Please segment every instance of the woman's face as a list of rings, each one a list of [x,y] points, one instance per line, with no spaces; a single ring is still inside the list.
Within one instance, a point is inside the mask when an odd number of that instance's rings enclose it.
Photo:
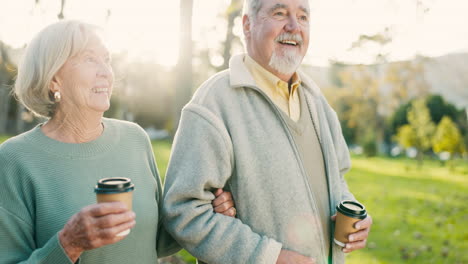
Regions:
[[[68,59],[64,65],[59,71],[55,77],[55,81],[59,88],[62,98],[59,105],[59,110],[71,115],[78,114],[103,113],[109,109],[114,78],[112,68],[110,64],[110,54],[100,38],[95,34],[92,33],[84,50],[75,56]]]

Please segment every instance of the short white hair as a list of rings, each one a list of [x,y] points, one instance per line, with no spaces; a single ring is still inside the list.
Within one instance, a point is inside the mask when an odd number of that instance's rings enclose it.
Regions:
[[[245,0],[244,3],[243,10],[243,14],[248,16],[251,18],[253,18],[257,15],[261,8],[261,0]]]
[[[27,47],[18,68],[18,73],[14,88],[14,92],[21,103],[28,109],[36,115],[44,117],[52,117],[55,111],[56,105],[53,95],[50,89],[50,85],[54,77],[69,58],[74,56],[82,51],[85,47],[91,34],[96,31],[97,27],[89,24],[74,20],[67,20],[55,23],[48,26],[41,31],[35,36]]]

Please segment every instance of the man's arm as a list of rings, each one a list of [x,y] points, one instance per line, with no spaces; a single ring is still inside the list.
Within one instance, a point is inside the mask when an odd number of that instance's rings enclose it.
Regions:
[[[274,240],[256,233],[238,219],[214,213],[212,203],[214,196],[212,190],[223,187],[231,176],[234,165],[234,159],[231,140],[220,119],[205,108],[192,104],[184,109],[182,115],[179,127],[174,143],[165,183],[164,204],[163,212],[164,216],[164,223],[169,231],[179,243],[200,260],[210,263],[275,263],[281,250],[281,244]]]

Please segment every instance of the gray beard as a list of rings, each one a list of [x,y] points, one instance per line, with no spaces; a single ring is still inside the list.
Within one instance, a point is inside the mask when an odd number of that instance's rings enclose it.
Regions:
[[[286,50],[282,56],[278,55],[275,50],[273,52],[270,59],[269,64],[270,67],[282,74],[288,75],[294,73],[300,65],[302,60],[301,56],[295,51],[293,50]]]

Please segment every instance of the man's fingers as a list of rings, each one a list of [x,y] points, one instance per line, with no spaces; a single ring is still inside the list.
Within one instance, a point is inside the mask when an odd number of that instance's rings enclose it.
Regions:
[[[369,229],[367,228],[368,229],[361,230],[357,232],[350,234],[348,238],[350,242],[359,241],[367,239],[367,238],[369,234]]]
[[[220,205],[215,207],[214,209],[216,213],[222,213],[235,206],[234,205],[234,204],[232,200],[230,201],[228,201]]]
[[[129,210],[128,209],[127,207],[124,203],[120,202],[107,202],[103,203],[100,203],[88,206],[83,209],[83,213],[88,213],[92,216],[97,217],[109,214],[115,214],[122,213]]]
[[[353,251],[356,250],[364,248],[366,245],[367,240],[364,240],[360,241],[348,243],[346,245],[342,250],[343,252],[348,253]]]
[[[369,215],[364,219],[355,223],[354,226],[355,228],[359,230],[362,229],[370,228],[370,227],[372,224],[372,217]]]

